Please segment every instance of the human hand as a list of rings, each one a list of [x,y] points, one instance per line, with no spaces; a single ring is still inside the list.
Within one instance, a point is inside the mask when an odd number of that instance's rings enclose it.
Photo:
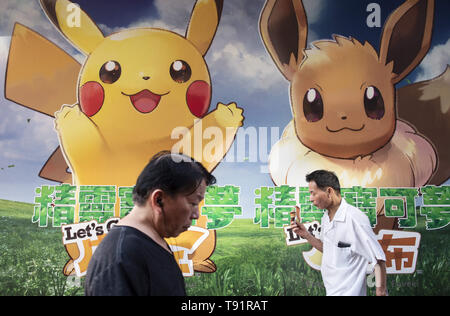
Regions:
[[[295,220],[291,221],[291,225],[290,227],[293,231],[296,234],[301,237],[305,239],[311,235],[307,230],[304,225],[300,222],[301,220],[301,219],[298,215],[298,220]],[[296,213],[299,214],[300,212],[300,210],[298,206],[295,206],[296,210]]]
[[[388,296],[387,292],[386,287],[376,287],[376,296]]]

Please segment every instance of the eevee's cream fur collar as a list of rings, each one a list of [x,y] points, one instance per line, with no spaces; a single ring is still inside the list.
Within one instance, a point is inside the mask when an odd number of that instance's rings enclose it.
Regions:
[[[273,146],[269,159],[269,170],[275,185],[308,186],[305,178],[306,174],[318,169],[327,169],[335,172],[340,179],[341,187],[348,188],[353,186],[372,187],[418,187],[426,184],[436,168],[436,155],[433,148],[427,140],[415,132],[413,128],[401,120],[397,120],[397,128],[391,140],[384,146],[370,155],[353,159],[343,159],[327,157],[313,151],[302,144],[296,136],[293,121],[288,124],[280,140]]]

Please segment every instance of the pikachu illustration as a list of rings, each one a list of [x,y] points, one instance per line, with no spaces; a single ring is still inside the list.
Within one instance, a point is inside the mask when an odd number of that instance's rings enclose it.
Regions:
[[[65,38],[87,57],[82,66],[68,54],[35,32],[16,22],[12,37],[6,77],[5,98],[55,118],[55,126],[60,144],[42,169],[39,176],[55,181],[77,185],[102,185],[133,186],[140,172],[154,154],[162,150],[171,150],[182,137],[189,137],[193,140],[179,151],[199,161],[211,172],[226,153],[234,140],[237,130],[243,123],[243,110],[234,103],[226,104],[219,103],[214,111],[208,112],[212,92],[210,74],[204,58],[216,33],[223,5],[223,0],[200,0],[195,3],[185,36],[160,28],[146,28],[126,29],[105,37],[101,31],[85,12],[80,9],[80,22],[76,25],[71,24],[69,7],[72,2],[65,0],[40,0],[41,6],[49,19]],[[179,264],[185,274],[189,269],[204,272],[215,272],[216,266],[209,258],[215,249],[215,231],[206,229],[207,218],[201,216],[196,225],[177,238],[168,239],[169,246],[174,247],[177,259],[193,263],[194,267]],[[194,148],[193,137],[202,137],[202,132],[211,127],[221,130],[223,137],[214,139],[214,150],[205,150]],[[78,258],[80,251],[74,246],[66,248],[72,260],[64,267],[65,274],[74,273],[72,261]],[[185,132],[174,135],[173,131],[178,128]],[[116,217],[118,214],[118,202],[116,202]]]
[[[337,35],[331,40],[318,40],[307,49],[308,23],[302,0],[267,0],[260,16],[260,33],[265,46],[278,69],[290,83],[290,100],[293,119],[286,127],[280,140],[271,148],[269,168],[273,182],[277,185],[307,186],[305,175],[317,169],[327,169],[336,172],[343,188],[355,186],[368,187],[419,187],[429,183],[440,184],[449,177],[449,147],[445,144],[449,130],[448,92],[450,87],[448,74],[439,79],[424,83],[420,88],[425,89],[427,85],[433,85],[433,97],[425,96],[420,100],[421,91],[415,86],[415,98],[407,97],[402,87],[401,104],[397,102],[397,92],[395,86],[417,66],[429,50],[433,26],[434,0],[407,0],[391,14],[384,25],[379,53],[368,42],[362,43],[355,39]],[[383,198],[378,198],[376,234],[381,228],[390,229],[399,228],[396,219],[384,217]],[[321,256],[313,250],[304,254],[307,261],[320,262]],[[398,112],[402,114],[408,121],[399,117]],[[433,130],[426,127],[438,124]],[[430,182],[435,173],[440,175]],[[420,126],[421,132],[417,131],[415,126]]]

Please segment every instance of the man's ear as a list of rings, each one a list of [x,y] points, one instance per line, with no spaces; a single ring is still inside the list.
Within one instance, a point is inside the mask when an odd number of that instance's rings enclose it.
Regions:
[[[163,198],[164,192],[160,189],[155,189],[150,195],[147,201],[148,205],[154,210],[160,211],[163,207]]]
[[[335,194],[335,190],[331,187],[327,187],[326,190],[327,194],[330,195],[334,192]]]

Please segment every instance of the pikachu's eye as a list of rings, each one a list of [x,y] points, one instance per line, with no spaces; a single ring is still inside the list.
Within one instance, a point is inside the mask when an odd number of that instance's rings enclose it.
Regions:
[[[311,87],[306,93],[304,97],[303,104],[303,110],[305,117],[308,122],[315,122],[321,120],[323,116],[323,103],[322,98],[319,92],[315,89]]]
[[[178,83],[183,83],[189,80],[191,76],[191,69],[189,65],[189,64],[182,60],[176,60],[171,64],[170,69],[170,74],[173,80]]]
[[[372,119],[379,120],[384,116],[385,110],[384,101],[382,96],[379,90],[374,86],[370,86],[366,88],[364,95],[364,105],[365,111],[367,116]]]
[[[109,84],[111,84],[118,80],[121,74],[121,68],[120,64],[116,61],[109,61],[105,63],[104,63],[101,68],[99,72],[99,75],[102,82]]]

